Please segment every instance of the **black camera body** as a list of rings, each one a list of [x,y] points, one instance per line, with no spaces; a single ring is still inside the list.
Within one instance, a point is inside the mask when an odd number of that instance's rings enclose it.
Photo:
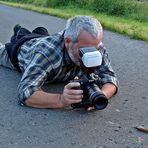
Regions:
[[[102,92],[95,82],[95,80],[89,79],[75,79],[77,80],[72,80],[72,82],[79,82],[82,90],[83,90],[83,96],[85,97],[83,97],[81,102],[79,103],[75,103],[71,105],[74,108],[86,108],[94,106],[96,108],[94,109],[100,110],[105,109],[108,104],[108,100],[104,94]]]
[[[96,109],[100,110],[105,108],[108,104],[108,100],[106,97],[97,85],[95,79],[93,79],[90,75],[90,74],[94,73],[94,68],[101,65],[102,63],[102,56],[100,52],[95,48],[97,47],[84,47],[79,49],[80,61],[81,65],[80,67],[84,73],[83,77],[80,79],[72,80],[72,82],[79,82],[82,90],[83,90],[83,97],[81,102],[79,103],[75,103],[71,105],[74,108],[86,108],[94,106]]]

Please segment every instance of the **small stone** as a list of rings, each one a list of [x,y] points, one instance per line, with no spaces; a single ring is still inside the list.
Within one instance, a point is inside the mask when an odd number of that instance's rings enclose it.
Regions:
[[[118,109],[115,110],[118,112],[120,112],[120,110]]]
[[[110,141],[114,141],[110,138],[109,139]]]
[[[142,99],[146,99],[147,98],[143,96]]]
[[[108,121],[109,124],[113,125],[116,124],[110,121]]]
[[[138,137],[138,143],[142,143],[142,142],[144,139],[140,137]]]
[[[113,131],[118,132],[120,131],[116,129]]]
[[[72,141],[71,143],[72,145],[76,145],[76,142]]]
[[[129,131],[129,133],[134,133],[131,131]]]

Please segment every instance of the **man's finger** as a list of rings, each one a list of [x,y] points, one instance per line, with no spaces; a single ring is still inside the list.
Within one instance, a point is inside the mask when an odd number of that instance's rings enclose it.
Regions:
[[[79,77],[77,76],[73,79],[79,79]]]
[[[80,87],[80,83],[78,82],[70,82],[72,83],[68,83],[65,87],[67,89],[71,89],[75,87]]]
[[[81,99],[67,99],[65,100],[66,104],[70,105],[75,103],[79,103],[83,100]]]
[[[83,94],[83,90],[76,90],[78,89],[74,90],[76,89],[67,90],[69,89],[65,90],[65,92],[69,95],[82,95]]]
[[[89,111],[96,109],[93,107],[90,107],[86,110]]]
[[[67,95],[67,99],[72,100],[79,100],[83,98],[83,95]]]

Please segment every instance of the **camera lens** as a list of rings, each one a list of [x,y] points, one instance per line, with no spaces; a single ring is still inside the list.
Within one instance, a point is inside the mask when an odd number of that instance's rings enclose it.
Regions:
[[[87,95],[89,98],[89,100],[94,107],[99,110],[104,109],[108,104],[108,100],[107,99],[100,89],[97,85],[93,83],[94,84],[87,85],[86,87],[86,91]]]
[[[99,110],[103,109],[107,106],[108,102],[108,101],[104,95],[96,95],[93,99],[93,104],[95,108]]]

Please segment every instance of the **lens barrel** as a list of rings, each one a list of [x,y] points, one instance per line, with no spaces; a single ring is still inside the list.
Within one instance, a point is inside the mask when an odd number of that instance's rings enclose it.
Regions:
[[[108,101],[106,97],[102,94],[98,94],[96,91],[96,94],[95,92],[91,98],[92,102],[92,103],[95,108],[99,110],[101,110],[105,108],[106,108],[107,104],[108,106]]]
[[[87,91],[84,91],[88,94],[86,95],[89,99],[89,100],[94,107],[99,110],[104,109],[108,104],[108,100],[104,94],[102,92],[98,86],[94,83],[91,84],[86,86],[85,89]]]

